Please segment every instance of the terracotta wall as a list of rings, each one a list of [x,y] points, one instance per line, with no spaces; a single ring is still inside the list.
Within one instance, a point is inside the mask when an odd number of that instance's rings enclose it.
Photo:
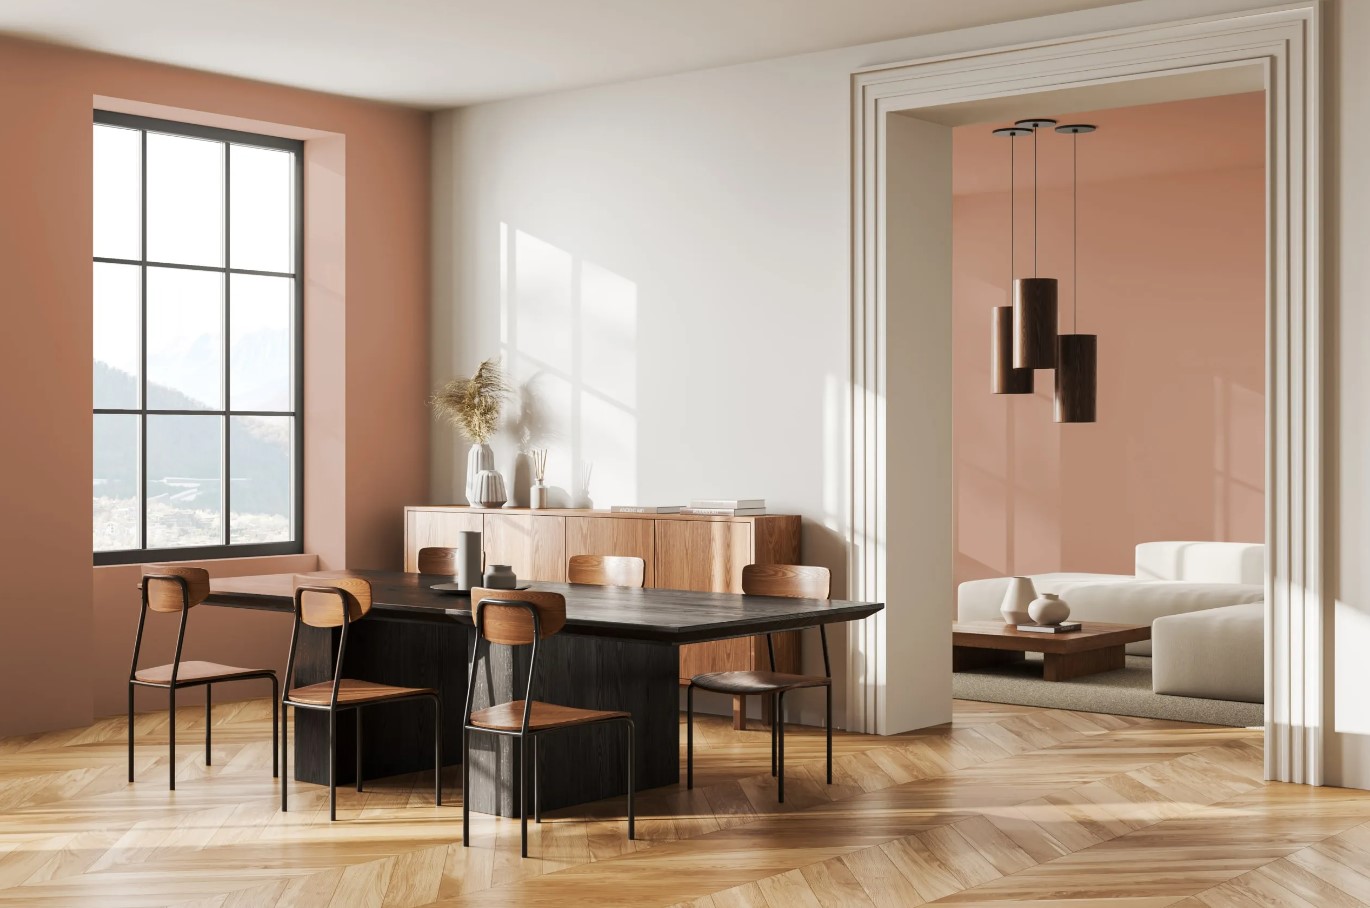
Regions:
[[[954,130],[954,389],[958,542],[956,579],[1061,570],[1131,573],[1136,542],[1161,539],[1262,540],[1264,480],[1264,97],[1255,93],[1068,115],[1067,120],[1098,123],[1100,132],[1079,138],[1079,331],[1099,334],[1098,423],[1060,426],[1052,421],[1052,373],[1037,372],[1037,392],[1031,397],[993,396],[988,391],[988,310],[1008,299],[1008,146],[984,124]],[[1039,274],[1059,278],[1062,330],[1071,325],[1070,138],[1051,134],[1040,139]],[[1031,275],[1031,140],[1019,139],[1018,152],[1018,275]]]
[[[296,570],[314,566],[384,567],[401,563],[402,505],[426,498],[430,422],[424,402],[428,388],[428,296],[429,116],[424,113],[11,39],[0,39],[0,286],[5,328],[0,334],[0,411],[6,436],[0,447],[0,571],[7,580],[0,611],[0,687],[26,695],[7,698],[0,714],[0,735],[76,725],[123,706],[123,664],[129,655],[137,603],[127,568],[91,568],[91,111],[96,106],[162,106],[161,114],[303,137],[306,141],[306,458],[306,546],[313,557],[254,561],[252,569]],[[272,616],[198,615],[196,653],[273,665],[281,661],[286,642]],[[216,573],[242,573],[249,564],[213,564]]]

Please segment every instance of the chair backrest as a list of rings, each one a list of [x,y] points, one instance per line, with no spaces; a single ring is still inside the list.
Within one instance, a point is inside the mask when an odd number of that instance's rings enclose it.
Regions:
[[[831,575],[829,569],[817,566],[772,564],[753,564],[743,567],[742,588],[744,594],[801,598],[830,599]]]
[[[419,573],[456,576],[458,569],[458,549],[454,547],[426,547],[419,550],[417,557],[417,568]]]
[[[590,555],[576,555],[571,557],[568,567],[568,581],[572,583],[639,588],[644,587],[645,577],[645,563],[643,559],[634,556]]]
[[[524,605],[499,605],[499,600],[532,605],[538,613],[538,624],[542,639],[554,635],[564,627],[566,618],[565,598],[558,593],[530,590],[501,590],[474,588],[471,593],[476,628],[481,637],[491,642],[506,645],[524,645],[532,643],[535,638],[533,617]]]
[[[340,577],[312,578],[306,575],[296,577],[296,594],[299,604],[301,620],[309,626],[323,628],[342,626],[344,620],[355,621],[363,617],[372,609],[372,585],[362,577]]]
[[[159,612],[179,612],[199,604],[209,595],[210,589],[209,575],[206,569],[172,564],[149,564],[143,566],[142,576],[149,609]],[[185,580],[185,587],[177,581],[176,576]]]

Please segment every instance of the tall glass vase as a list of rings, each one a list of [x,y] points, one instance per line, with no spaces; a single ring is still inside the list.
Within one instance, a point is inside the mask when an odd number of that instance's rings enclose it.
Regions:
[[[465,492],[467,503],[472,506],[479,506],[477,494],[476,479],[480,472],[494,469],[494,461],[492,449],[485,443],[472,444],[468,453]]]

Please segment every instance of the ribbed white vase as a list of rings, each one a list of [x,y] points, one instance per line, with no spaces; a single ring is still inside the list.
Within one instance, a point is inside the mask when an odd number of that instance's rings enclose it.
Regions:
[[[465,493],[468,504],[472,506],[479,506],[476,491],[476,478],[483,470],[494,470],[494,460],[492,450],[488,444],[481,443],[472,445],[468,452]]]
[[[475,501],[479,506],[487,508],[497,508],[503,505],[507,499],[505,485],[502,475],[493,469],[486,469],[477,474],[475,482]]]

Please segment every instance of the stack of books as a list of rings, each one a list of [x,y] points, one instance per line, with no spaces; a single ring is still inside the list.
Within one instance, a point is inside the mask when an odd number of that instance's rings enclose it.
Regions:
[[[766,514],[765,499],[697,499],[691,501],[689,507],[680,509],[680,513],[713,516],[757,516]]]
[[[662,506],[616,505],[610,507],[611,513],[665,514],[673,514],[682,512],[682,507],[678,505],[668,506]]]
[[[1080,622],[1064,622],[1057,625],[1020,624],[1015,627],[1020,631],[1049,634],[1067,633],[1080,630],[1082,626]]]

